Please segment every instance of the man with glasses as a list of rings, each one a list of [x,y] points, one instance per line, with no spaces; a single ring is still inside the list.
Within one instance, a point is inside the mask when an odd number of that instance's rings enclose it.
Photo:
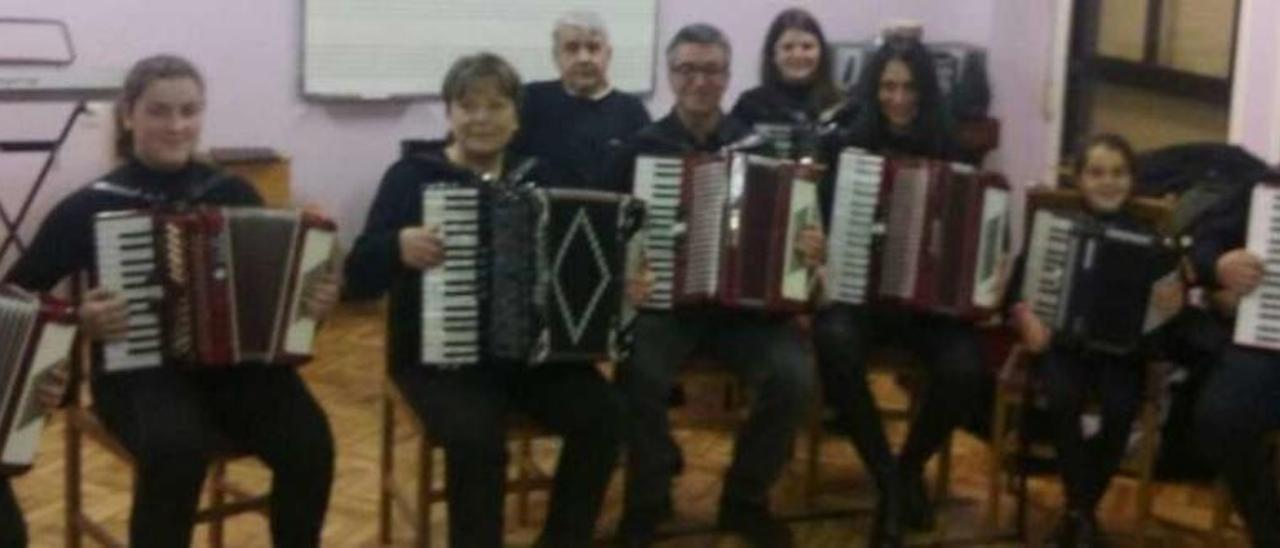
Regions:
[[[650,123],[650,116],[638,97],[612,89],[608,76],[612,52],[608,31],[602,18],[594,12],[570,12],[558,19],[552,32],[555,63],[560,73],[560,79],[532,83],[525,86],[520,113],[520,132],[515,143],[516,149],[528,155],[547,161],[559,172],[572,176],[575,182],[603,190],[621,190],[626,184],[608,178],[608,162],[625,140]]]
[[[735,454],[724,483],[718,520],[719,528],[744,537],[753,547],[791,547],[791,530],[769,512],[768,493],[789,458],[793,437],[807,409],[814,382],[809,345],[789,317],[711,307],[660,312],[642,312],[635,322],[635,346],[631,361],[619,370],[619,385],[625,396],[633,422],[627,465],[625,510],[619,533],[623,546],[648,546],[653,540],[657,526],[672,515],[671,490],[673,447],[666,406],[678,369],[695,352],[708,354],[740,374],[755,395],[749,418],[737,437]],[[724,115],[720,107],[729,78],[730,47],[721,31],[708,25],[696,24],[681,28],[667,49],[668,75],[676,102],[671,114],[640,131],[629,147],[619,170],[629,183],[637,155],[677,156],[695,152],[714,152],[748,137],[746,125]],[[814,245],[801,245],[807,261],[815,264],[821,247],[821,233],[816,231]]]

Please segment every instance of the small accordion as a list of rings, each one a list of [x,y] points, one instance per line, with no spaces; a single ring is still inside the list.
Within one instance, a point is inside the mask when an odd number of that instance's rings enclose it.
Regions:
[[[655,279],[650,297],[641,307],[658,311],[680,306],[706,304],[774,312],[795,312],[807,308],[813,277],[795,246],[799,232],[810,226],[821,227],[821,215],[816,186],[823,169],[815,165],[734,152],[726,156],[708,155],[673,158],[642,156],[636,159],[633,193],[647,204],[648,213],[642,252]]]
[[[337,229],[331,221],[306,212],[261,208],[196,208],[170,211],[136,210],[102,213],[94,218],[97,286],[122,294],[128,303],[128,333],[125,339],[103,344],[103,364],[106,372],[155,367],[170,361],[185,366],[228,366],[247,362],[281,365],[299,364],[310,360],[318,321],[304,313],[304,291],[313,278],[333,270]]]
[[[60,361],[68,357],[74,343],[76,330],[74,316],[70,307],[55,300],[30,294],[11,286],[5,286],[0,289],[0,395],[0,470],[7,474],[19,472],[29,467],[34,459],[45,420],[45,414],[39,403],[36,392],[40,379]]]
[[[826,289],[829,301],[856,305],[879,301],[925,312],[976,320],[993,313],[999,304],[1007,255],[1006,234],[1009,224],[1009,187],[1002,177],[935,160],[878,156],[852,147],[841,153],[836,177],[828,241]]]
[[[449,369],[493,359],[531,364],[559,361],[615,360],[626,354],[626,288],[628,241],[644,220],[644,205],[624,194],[574,189],[544,189],[527,186],[472,185],[437,183],[426,186],[422,198],[423,223],[437,226],[444,246],[444,263],[423,272],[421,282],[421,362],[426,365]]]
[[[1031,211],[1025,270],[1021,290],[1023,300],[1037,317],[1062,341],[1105,353],[1124,354],[1137,350],[1143,336],[1164,324],[1171,317],[1160,312],[1151,297],[1158,283],[1177,278],[1180,253],[1174,242],[1148,223],[1123,228],[1084,213],[1082,200],[1075,207],[1063,207],[1061,196],[1078,193],[1051,190],[1031,192],[1028,201]],[[1134,216],[1143,221],[1159,215],[1159,203],[1136,203],[1129,206],[1130,211],[1140,208],[1152,211],[1148,213],[1137,212]]]
[[[1276,266],[1280,258],[1280,185],[1267,181],[1256,184],[1252,190],[1245,247],[1252,254],[1260,258],[1264,265],[1264,272],[1261,284],[1253,291],[1241,298],[1237,310],[1233,339],[1236,344],[1272,350],[1280,350],[1280,269]]]

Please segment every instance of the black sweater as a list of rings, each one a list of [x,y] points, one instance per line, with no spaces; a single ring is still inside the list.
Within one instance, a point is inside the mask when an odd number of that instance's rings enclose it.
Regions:
[[[157,205],[182,203],[224,206],[259,206],[263,202],[253,187],[243,180],[223,173],[208,165],[193,163],[175,172],[161,172],[150,169],[136,161],[130,161],[102,177],[99,181],[85,186],[60,201],[44,220],[26,252],[6,275],[6,281],[36,292],[48,291],[69,276],[82,273],[88,274],[96,268],[93,223],[94,215],[101,212],[146,208]],[[94,353],[94,369],[98,369],[101,358],[97,347]]]
[[[559,80],[530,83],[525,88],[520,118],[521,128],[512,149],[521,155],[542,158],[558,171],[570,176],[592,188],[615,191],[622,187],[618,181],[610,180],[609,162],[616,149],[651,121],[649,113],[637,97],[615,90],[596,100],[570,95]]]
[[[353,299],[375,299],[390,292],[387,322],[388,356],[393,367],[420,363],[421,307],[421,286],[422,272],[405,266],[400,260],[399,231],[404,228],[432,224],[432,219],[422,219],[422,191],[430,185],[443,183],[484,184],[475,173],[449,162],[444,155],[444,142],[435,142],[409,150],[385,172],[369,212],[364,229],[355,242],[345,264],[345,297]],[[563,179],[543,164],[507,154],[503,173],[513,173],[528,165],[533,167],[515,182],[551,186]]]

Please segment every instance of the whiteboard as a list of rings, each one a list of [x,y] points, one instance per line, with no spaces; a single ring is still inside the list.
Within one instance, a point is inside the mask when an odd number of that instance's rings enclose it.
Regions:
[[[657,10],[657,0],[304,0],[302,83],[304,95],[315,97],[381,98],[438,95],[447,69],[458,57],[482,51],[492,51],[511,61],[526,82],[556,78],[551,35],[555,20],[570,10],[590,10],[600,14],[606,21],[614,51],[610,71],[612,85],[621,90],[634,93],[650,92],[653,88]]]

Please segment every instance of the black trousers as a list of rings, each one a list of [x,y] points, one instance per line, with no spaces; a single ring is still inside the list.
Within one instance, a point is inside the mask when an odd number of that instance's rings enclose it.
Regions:
[[[1254,546],[1265,547],[1280,546],[1280,496],[1277,492],[1275,449],[1269,442],[1268,436],[1280,428],[1280,353],[1230,346],[1222,354],[1216,367],[1210,374],[1196,410],[1196,436],[1206,457],[1212,461],[1228,485],[1234,504],[1246,523]]]
[[[624,434],[623,405],[618,395],[591,363],[546,364],[531,368],[509,364],[481,364],[449,372],[415,365],[393,366],[391,373],[434,438],[445,449],[450,545],[457,548],[497,548],[502,546],[504,489],[507,471],[506,425],[509,411],[524,412],[564,438],[541,545],[568,548],[590,546],[602,503]]]
[[[0,548],[26,548],[27,542],[26,529],[21,510],[18,505],[8,478],[0,476]]]
[[[1116,357],[1103,354],[1051,348],[1040,361],[1040,373],[1052,423],[1055,447],[1069,510],[1090,514],[1094,511],[1124,455],[1133,422],[1140,407],[1143,388],[1144,371],[1141,359],[1133,356]],[[1101,414],[1101,428],[1095,437],[1086,440],[1083,435],[1081,416],[1089,396],[1096,388]]]
[[[91,384],[97,408],[106,426],[119,438],[135,459],[136,473],[129,545],[133,547],[189,547],[194,515],[211,457],[230,448],[246,451],[262,460],[273,471],[270,524],[275,547],[318,547],[333,476],[334,442],[326,416],[296,372],[291,368],[246,366],[235,369],[192,371],[164,368],[97,376]]]
[[[851,432],[854,445],[879,486],[884,490],[899,469],[907,474],[919,474],[955,428],[971,416],[985,378],[977,329],[967,323],[942,317],[902,313],[869,306],[834,305],[819,312],[814,319],[814,336],[825,398]],[[897,460],[893,457],[867,378],[867,361],[872,348],[885,343],[897,344],[912,351],[929,371],[928,381],[907,439]]]

